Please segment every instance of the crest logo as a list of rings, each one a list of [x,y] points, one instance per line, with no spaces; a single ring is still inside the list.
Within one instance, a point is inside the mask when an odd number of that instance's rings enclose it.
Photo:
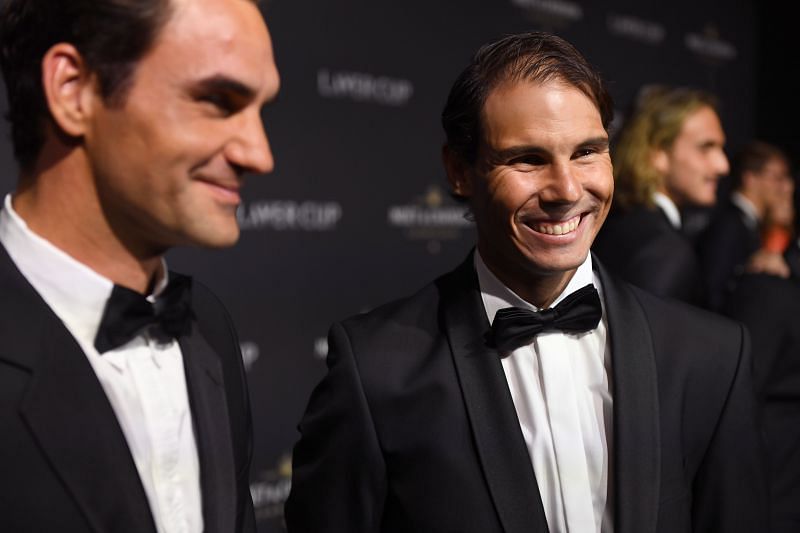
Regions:
[[[441,241],[458,239],[464,230],[471,228],[473,224],[465,218],[466,207],[457,204],[437,186],[431,186],[412,204],[389,206],[387,213],[387,221],[390,226],[402,229],[406,239],[426,241],[428,250],[431,254],[437,254],[441,249]]]
[[[720,33],[715,25],[709,24],[704,29],[702,33],[687,33],[684,39],[685,46],[690,50],[699,56],[713,63],[728,62],[734,60],[738,55],[738,50],[733,44],[721,38]]]

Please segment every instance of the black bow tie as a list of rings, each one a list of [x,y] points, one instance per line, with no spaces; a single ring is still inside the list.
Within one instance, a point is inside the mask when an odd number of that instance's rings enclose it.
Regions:
[[[593,285],[587,285],[568,296],[555,307],[536,312],[525,309],[513,307],[499,310],[494,319],[491,330],[491,338],[495,347],[502,352],[510,352],[519,347],[530,343],[537,334],[554,330],[576,333],[588,331],[596,327],[602,315],[602,307],[598,292]]]
[[[152,304],[142,294],[122,286],[115,285],[105,307],[94,345],[100,354],[123,345],[135,337],[144,329],[150,327],[151,334],[162,343],[190,333],[193,314],[191,307],[191,277],[173,274],[164,292]]]

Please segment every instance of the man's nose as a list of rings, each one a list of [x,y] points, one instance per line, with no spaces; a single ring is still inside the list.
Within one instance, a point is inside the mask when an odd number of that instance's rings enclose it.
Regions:
[[[580,181],[574,171],[569,164],[556,162],[552,164],[547,178],[547,182],[542,189],[539,196],[541,201],[547,203],[570,203],[578,201],[581,197],[581,193],[582,189]]]
[[[261,174],[270,173],[274,168],[274,159],[261,116],[259,111],[253,110],[252,112],[242,115],[242,120],[237,124],[233,139],[229,144],[226,151],[226,155],[230,163],[250,173]]]

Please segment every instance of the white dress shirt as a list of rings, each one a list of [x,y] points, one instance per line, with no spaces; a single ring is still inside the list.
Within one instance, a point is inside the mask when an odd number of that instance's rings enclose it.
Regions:
[[[548,332],[537,335],[531,344],[518,348],[501,360],[518,418],[533,466],[550,533],[613,532],[613,505],[611,475],[612,433],[611,362],[607,331],[606,312],[596,328],[583,334]],[[488,268],[477,251],[474,257],[483,302],[489,322],[493,322],[497,310],[508,307],[517,307],[537,311],[536,307],[521,298],[502,283]],[[592,269],[590,254],[555,301],[553,307],[570,294],[588,284],[594,284],[602,296],[602,288]]]
[[[203,525],[199,465],[183,365],[182,353],[176,341],[160,344],[144,332],[123,346],[100,355],[94,347],[94,339],[100,324],[106,302],[113,288],[113,282],[97,273],[31,231],[11,205],[11,196],[7,195],[0,216],[0,240],[19,270],[63,323],[82,349],[93,369],[116,415],[135,463],[159,533],[202,533]],[[167,285],[167,265],[162,264],[163,275],[149,299],[153,300]]]
[[[754,204],[746,197],[738,191],[734,191],[731,195],[731,202],[745,215],[744,218],[745,224],[751,229],[756,230],[759,224],[760,218],[758,211]]]
[[[682,225],[682,221],[679,209],[673,201],[666,195],[660,192],[655,192],[653,195],[653,200],[657,207],[659,207],[665,215],[670,223],[676,230],[680,230]]]

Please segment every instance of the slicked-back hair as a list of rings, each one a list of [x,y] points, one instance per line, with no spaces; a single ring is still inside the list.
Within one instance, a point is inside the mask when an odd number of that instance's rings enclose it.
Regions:
[[[685,121],[696,112],[704,108],[709,108],[718,114],[718,104],[715,96],[702,90],[684,87],[670,87],[658,85],[642,87],[635,103],[635,107],[619,135],[617,144],[612,151],[615,185],[614,201],[616,207],[624,209],[640,205],[653,207],[653,196],[662,184],[664,177],[653,165],[652,155],[655,150],[669,150],[681,132]]]
[[[97,77],[101,94],[108,104],[123,101],[136,64],[151,48],[161,29],[171,17],[172,8],[170,0],[7,0],[0,14],[0,63],[7,90],[9,109],[7,117],[10,122],[15,157],[23,169],[29,168],[35,163],[44,141],[44,125],[50,115],[43,92],[41,66],[44,55],[55,44],[63,42],[72,44],[81,54],[88,67]]]
[[[751,172],[757,174],[763,171],[768,162],[776,159],[785,162],[789,167],[789,160],[786,154],[778,147],[762,141],[755,140],[748,143],[739,150],[734,158],[732,171],[730,175],[730,184],[732,190],[737,190],[741,187],[743,174],[747,172]]]
[[[487,97],[494,88],[506,82],[542,82],[557,81],[572,86],[584,93],[594,103],[600,114],[603,126],[607,129],[613,117],[613,106],[611,98],[599,74],[573,45],[558,36],[543,32],[529,32],[504,37],[481,47],[473,57],[470,63],[460,74],[452,87],[442,114],[442,121],[448,148],[469,165],[475,165],[482,134],[481,118]]]

